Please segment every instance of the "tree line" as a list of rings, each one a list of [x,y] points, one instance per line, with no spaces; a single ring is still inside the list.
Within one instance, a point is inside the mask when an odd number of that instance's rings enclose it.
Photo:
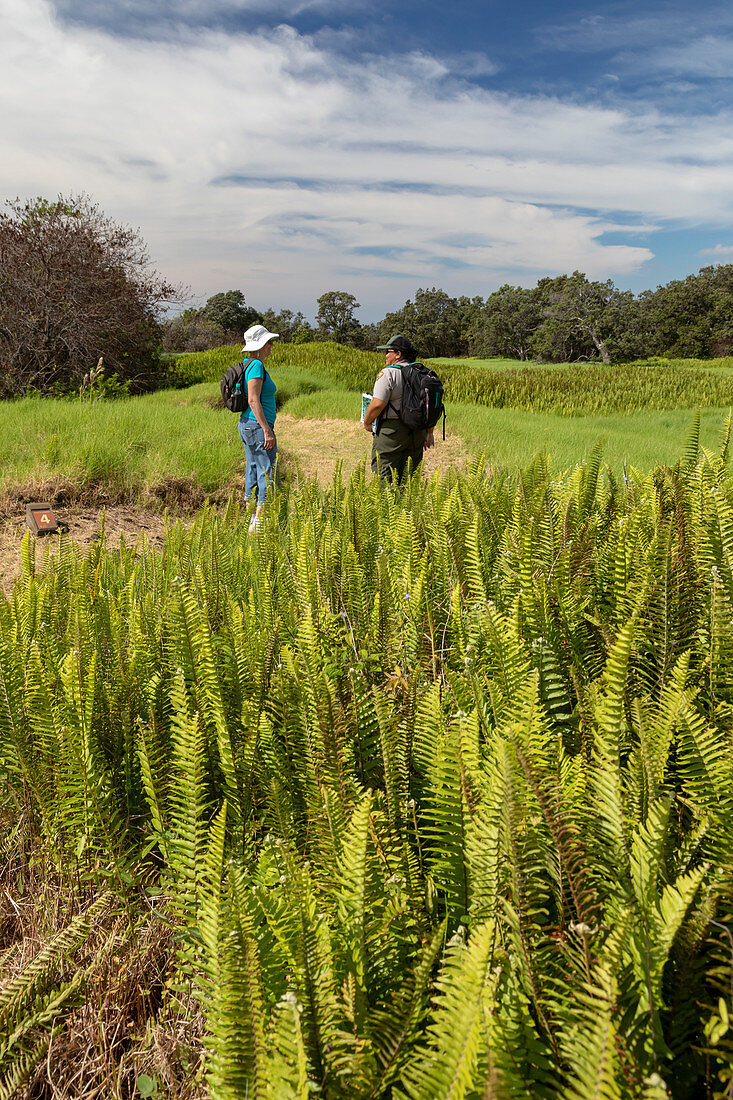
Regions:
[[[733,265],[704,266],[698,273],[637,295],[617,288],[612,281],[591,281],[581,272],[539,279],[532,289],[506,284],[487,297],[452,297],[440,288],[420,289],[399,309],[389,313],[378,323],[360,323],[355,315],[360,306],[354,294],[341,290],[328,291],[317,299],[316,325],[310,325],[302,313],[269,308],[259,311],[247,305],[242,290],[217,293],[200,309],[187,311],[164,324],[164,345],[171,350],[202,350],[239,337],[249,325],[259,321],[288,341],[298,342],[325,339],[361,348],[373,348],[399,330],[409,334],[423,357],[499,356],[543,362],[624,361],[655,356],[703,358],[728,354],[733,347]]]
[[[733,264],[704,267],[697,273],[637,295],[617,288],[612,281],[591,281],[581,272],[539,279],[532,289],[506,284],[487,297],[453,297],[440,288],[421,288],[399,308],[375,323],[362,323],[356,315],[361,303],[347,290],[328,290],[317,299],[314,325],[300,311],[252,307],[241,289],[218,292],[199,308],[188,308],[171,317],[171,310],[184,304],[183,292],[153,271],[140,233],[105,216],[85,195],[9,202],[0,214],[0,399],[31,392],[64,393],[83,390],[95,370],[95,382],[137,393],[166,382],[165,352],[194,351],[239,341],[250,324],[260,321],[286,341],[330,340],[360,348],[373,348],[398,330],[409,334],[422,357],[495,356],[550,362],[619,361],[658,356],[709,358],[733,350]]]

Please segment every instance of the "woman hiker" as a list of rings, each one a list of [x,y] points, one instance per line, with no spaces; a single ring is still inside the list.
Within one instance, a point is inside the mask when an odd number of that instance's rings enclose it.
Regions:
[[[244,333],[245,343],[242,349],[244,353],[253,357],[246,370],[248,405],[239,418],[239,433],[243,441],[246,455],[245,499],[256,501],[248,531],[252,533],[261,525],[268,492],[268,480],[277,475],[276,465],[277,445],[274,427],[276,417],[275,384],[263,364],[272,351],[273,341],[279,334],[271,333],[263,325],[254,325]]]
[[[373,433],[371,468],[374,473],[379,475],[382,480],[399,482],[402,478],[409,458],[414,471],[422,460],[424,448],[434,446],[433,429],[409,429],[400,419],[402,395],[402,365],[413,363],[417,360],[417,353],[408,338],[398,333],[385,344],[377,347],[385,353],[385,367],[378,375],[373,388],[373,397],[365,412],[363,425],[366,430]]]

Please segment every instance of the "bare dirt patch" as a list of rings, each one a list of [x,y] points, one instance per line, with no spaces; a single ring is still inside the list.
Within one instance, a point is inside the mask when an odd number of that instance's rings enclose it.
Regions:
[[[163,547],[166,520],[163,514],[131,506],[106,506],[102,509],[82,508],[68,509],[56,506],[55,515],[67,533],[83,549],[100,538],[102,515],[104,515],[104,530],[109,546],[119,545],[122,534],[128,545],[136,543],[144,535],[149,545],[158,548]],[[22,514],[0,520],[0,585],[8,595],[20,571],[22,540],[28,530],[23,505]],[[47,553],[52,557],[58,549],[58,533],[39,536],[29,535],[36,543],[36,561],[41,562]]]

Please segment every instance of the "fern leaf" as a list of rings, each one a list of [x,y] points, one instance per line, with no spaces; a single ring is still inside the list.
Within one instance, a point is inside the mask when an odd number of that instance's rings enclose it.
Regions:
[[[438,993],[434,1020],[428,1029],[429,1049],[413,1056],[403,1072],[403,1085],[407,1095],[415,1100],[463,1100],[479,1083],[476,1079],[477,1061],[485,1025],[484,1020],[493,1007],[493,988],[497,980],[490,975],[491,961],[496,931],[493,921],[478,927],[471,935],[467,947],[461,941],[449,949],[437,983]]]

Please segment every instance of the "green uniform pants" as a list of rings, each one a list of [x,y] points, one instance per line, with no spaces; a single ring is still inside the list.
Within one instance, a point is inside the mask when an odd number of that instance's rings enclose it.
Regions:
[[[423,429],[413,430],[407,427],[397,418],[382,419],[380,430],[373,440],[371,464],[372,471],[383,479],[390,482],[394,480],[398,482],[402,479],[408,460],[412,460],[412,468],[416,469],[423,457],[423,452],[427,431]]]

